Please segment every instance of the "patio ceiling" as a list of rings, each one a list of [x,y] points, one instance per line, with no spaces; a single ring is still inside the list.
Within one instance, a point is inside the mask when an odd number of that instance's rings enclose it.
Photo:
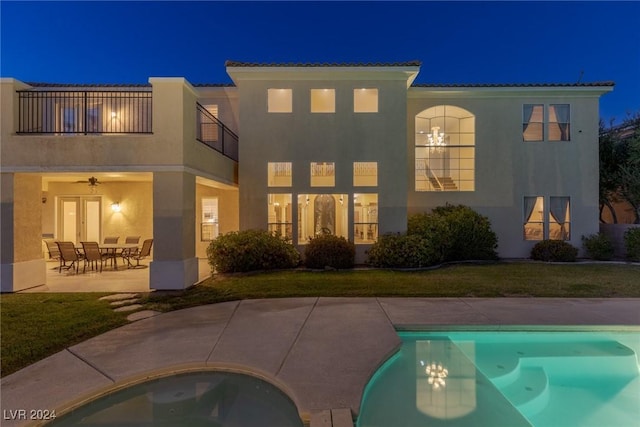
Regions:
[[[99,183],[120,182],[153,182],[153,173],[149,172],[101,172],[89,171],[87,172],[63,172],[41,173],[42,181],[42,190],[47,191],[49,183],[54,182],[62,182],[75,183],[87,181],[91,177],[96,177]],[[204,177],[196,176],[196,183],[201,185],[228,190],[237,190],[237,187],[222,183]]]

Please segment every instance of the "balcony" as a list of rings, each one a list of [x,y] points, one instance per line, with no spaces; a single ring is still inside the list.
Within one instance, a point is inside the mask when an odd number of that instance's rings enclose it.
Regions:
[[[18,118],[18,134],[44,134],[67,135],[80,134],[84,135],[97,134],[147,134],[152,133],[152,93],[148,90],[108,91],[68,91],[28,90],[18,92],[19,101]]]
[[[197,102],[197,132],[196,139],[233,160],[238,161],[238,143],[239,139],[237,135],[227,127],[202,105]]]

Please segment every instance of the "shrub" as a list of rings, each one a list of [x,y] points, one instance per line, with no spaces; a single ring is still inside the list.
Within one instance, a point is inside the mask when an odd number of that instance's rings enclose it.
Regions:
[[[497,259],[497,235],[492,231],[490,222],[487,217],[481,215],[465,205],[448,205],[434,208],[432,212],[413,215],[409,218],[407,235],[417,234],[431,242],[434,248],[438,248],[442,253],[444,261],[473,260],[490,260]]]
[[[531,258],[535,260],[557,262],[575,262],[578,253],[578,249],[566,241],[558,240],[542,240],[533,247],[531,253]]]
[[[636,227],[628,230],[624,233],[624,241],[626,250],[627,258],[633,261],[640,261],[640,227]]]
[[[304,254],[304,262],[307,267],[312,268],[324,268],[329,267],[338,269],[353,268],[355,260],[355,245],[351,242],[347,241],[345,238],[329,234],[322,234],[310,239],[309,244],[306,246]]]
[[[396,235],[388,234],[379,237],[376,243],[374,243],[367,253],[367,264],[375,267],[390,268],[413,268],[424,267],[440,263],[442,260],[442,252],[429,241],[418,235],[394,234]]]
[[[220,236],[211,242],[207,249],[207,254],[210,266],[218,272],[223,273],[290,268],[297,266],[300,260],[300,255],[294,246],[288,243],[280,237],[263,230],[245,230],[238,232],[230,232]]]
[[[582,236],[583,247],[584,247],[589,257],[596,260],[609,260],[613,258],[614,252],[614,247],[612,242],[605,234],[600,233],[587,236]]]

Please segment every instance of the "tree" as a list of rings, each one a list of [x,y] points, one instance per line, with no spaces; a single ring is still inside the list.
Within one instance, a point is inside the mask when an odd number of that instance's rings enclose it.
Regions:
[[[601,120],[600,125],[600,140],[599,144],[600,164],[600,186],[599,190],[600,210],[600,218],[603,223],[602,216],[605,206],[611,213],[614,223],[617,223],[617,217],[611,202],[625,200],[633,207],[635,216],[635,223],[640,223],[640,112],[627,117],[621,125],[605,127]]]
[[[627,141],[628,153],[625,163],[620,168],[621,186],[619,191],[634,209],[635,219],[634,224],[640,224],[640,131],[636,128],[634,136]]]

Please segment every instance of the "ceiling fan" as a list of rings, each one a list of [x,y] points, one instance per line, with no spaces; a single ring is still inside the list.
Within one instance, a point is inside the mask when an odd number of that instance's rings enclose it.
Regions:
[[[90,192],[95,193],[97,186],[101,184],[97,178],[93,176],[87,179],[89,180],[84,180],[76,181],[76,183],[88,183],[89,188],[90,186]]]

